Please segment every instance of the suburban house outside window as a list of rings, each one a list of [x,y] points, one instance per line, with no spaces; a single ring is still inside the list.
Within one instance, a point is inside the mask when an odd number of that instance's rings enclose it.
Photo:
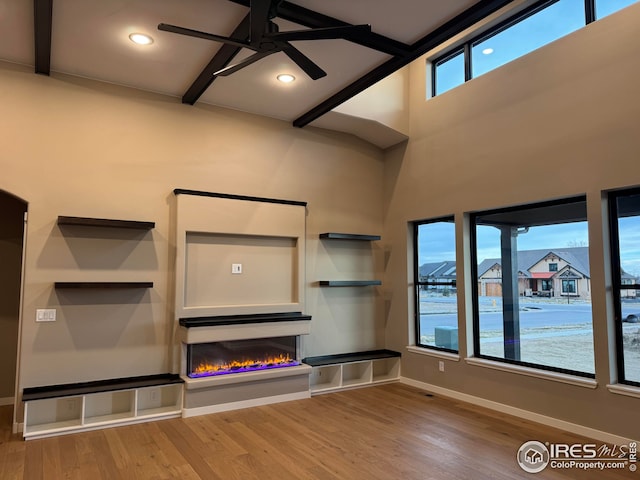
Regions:
[[[638,236],[640,229],[640,188],[615,192],[609,195],[611,245],[612,277],[614,301],[617,354],[618,382],[640,386],[640,254]]]
[[[455,225],[453,216],[438,219],[414,222],[414,266],[416,345],[423,347],[458,352],[458,327],[455,247]]]
[[[477,357],[589,377],[595,376],[589,257],[585,196],[565,200],[475,213],[471,214],[472,240],[472,266],[474,270],[474,350]]]
[[[431,61],[431,89],[430,96],[438,95],[514,60],[581,28],[590,23],[620,10],[639,0],[542,0],[534,3],[529,7],[511,16],[489,30],[478,35]]]

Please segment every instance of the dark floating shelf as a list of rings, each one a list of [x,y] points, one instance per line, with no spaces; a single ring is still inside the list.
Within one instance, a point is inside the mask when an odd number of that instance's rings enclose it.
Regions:
[[[150,222],[127,220],[106,219],[82,217],[63,216],[59,216],[57,221],[58,225],[77,226],[100,227],[145,230],[149,230],[155,228],[155,222]]]
[[[337,233],[330,232],[326,233],[321,233],[319,236],[320,239],[348,240],[369,241],[376,241],[382,238],[378,235],[365,235],[357,234]]]
[[[55,282],[54,285],[56,289],[118,289],[141,288],[153,288],[153,282]]]
[[[349,280],[345,281],[339,280],[324,280],[318,282],[320,286],[333,287],[341,287],[364,286],[377,286],[383,283],[379,280]]]
[[[212,326],[229,325],[268,323],[290,321],[310,321],[312,317],[300,312],[286,312],[282,313],[255,314],[243,315],[237,315],[217,316],[205,317],[183,318],[179,318],[179,324],[184,327],[188,328]]]
[[[103,380],[79,383],[54,385],[37,387],[24,388],[22,397],[23,401],[28,401],[69,396],[75,396],[79,395],[128,389],[159,386],[168,384],[185,383],[180,377],[180,375],[167,373],[165,374],[151,375],[145,376]]]
[[[401,357],[401,353],[395,351],[384,349],[376,350],[338,354],[321,356],[307,357],[301,360],[302,362],[313,367],[344,363],[392,358]]]

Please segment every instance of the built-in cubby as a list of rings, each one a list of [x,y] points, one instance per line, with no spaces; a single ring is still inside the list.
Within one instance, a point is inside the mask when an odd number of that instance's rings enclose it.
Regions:
[[[178,417],[182,413],[183,382],[178,375],[164,374],[150,376],[98,381],[78,384],[71,384],[37,387],[24,389],[23,400],[25,402],[23,435],[25,439],[30,439],[88,430],[141,422],[155,419]]]
[[[89,394],[83,396],[84,406],[83,424],[87,425],[116,422],[135,417],[135,390],[124,390],[120,391]]]
[[[324,393],[344,389],[365,386],[398,380],[400,373],[400,353],[389,350],[376,350],[370,351],[311,357],[304,358],[303,362],[311,366],[310,387],[312,394]]]

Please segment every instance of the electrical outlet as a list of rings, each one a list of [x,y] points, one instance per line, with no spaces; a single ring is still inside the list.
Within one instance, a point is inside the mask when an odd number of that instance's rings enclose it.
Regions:
[[[235,264],[232,264],[231,273],[234,274],[242,274],[242,264],[237,263],[233,263]]]
[[[158,389],[151,389],[149,392],[149,396],[151,401],[153,402],[157,401],[158,397]]]
[[[37,309],[36,312],[36,322],[52,322],[56,321],[56,309]]]
[[[445,370],[445,364],[442,360],[438,362],[438,367],[440,372],[444,372]]]

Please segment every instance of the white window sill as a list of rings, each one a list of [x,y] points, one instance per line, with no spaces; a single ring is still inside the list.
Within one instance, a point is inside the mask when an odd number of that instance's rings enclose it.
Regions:
[[[640,387],[630,386],[631,385],[613,384],[607,384],[607,388],[611,393],[629,396],[633,397],[640,398]]]
[[[460,358],[459,354],[448,352],[416,346],[406,346],[407,351],[418,354],[423,355],[445,359],[459,362]]]
[[[586,378],[578,376],[550,371],[536,369],[519,365],[515,365],[473,357],[465,358],[465,361],[471,365],[499,370],[516,374],[524,375],[547,380],[588,388],[595,389],[598,384],[596,380],[591,378]]]

